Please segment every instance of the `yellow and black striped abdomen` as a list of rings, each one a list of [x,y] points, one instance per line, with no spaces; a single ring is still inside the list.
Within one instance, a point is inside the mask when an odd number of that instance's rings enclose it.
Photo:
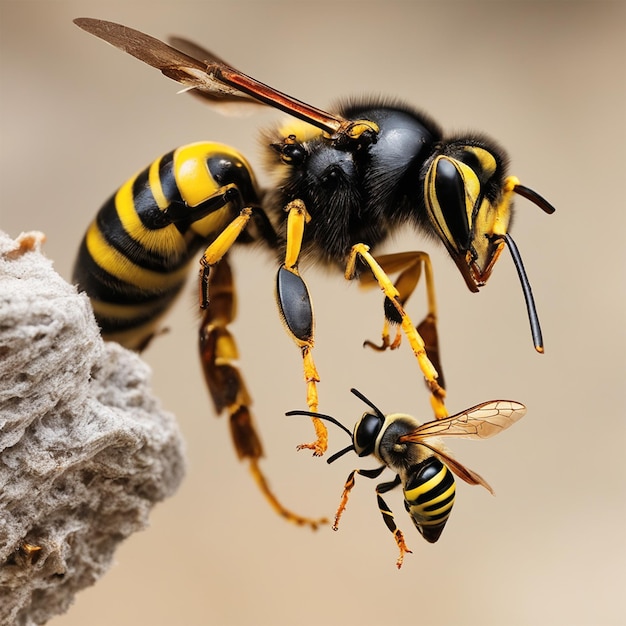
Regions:
[[[258,205],[255,180],[245,159],[231,148],[216,143],[196,143],[179,148],[161,157],[122,185],[102,208],[88,229],[80,248],[74,271],[74,281],[91,299],[95,314],[105,338],[119,341],[128,347],[138,348],[154,333],[156,322],[174,301],[185,282],[191,260],[201,246],[209,244],[233,218],[244,205]]]
[[[455,480],[449,469],[437,457],[430,457],[411,469],[404,487],[405,508],[413,520],[416,527],[426,540],[433,543],[438,540],[444,528],[453,506],[455,495]]]

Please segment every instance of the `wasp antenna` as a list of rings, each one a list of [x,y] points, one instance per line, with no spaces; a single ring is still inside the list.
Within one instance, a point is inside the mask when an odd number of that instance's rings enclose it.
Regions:
[[[521,284],[526,304],[531,330],[532,337],[536,351],[540,353],[544,352],[543,342],[541,329],[531,287],[527,277],[520,253],[516,245],[511,236],[507,232],[505,239],[511,253]]]
[[[351,388],[350,391],[361,400],[365,403],[376,412],[376,414],[384,420],[384,415],[371,401],[355,388]]]
[[[293,410],[295,411],[290,411],[285,414],[287,416],[308,416],[317,418],[328,421],[334,424],[339,427],[343,430],[352,438],[352,434],[350,430],[342,424],[335,418],[331,416],[311,411],[301,410]]]
[[[331,456],[327,459],[327,463],[330,464],[332,463],[342,456],[351,451],[355,451],[355,447],[352,443],[351,445],[339,451]]]
[[[556,209],[546,200],[536,192],[529,188],[519,184],[516,184],[513,191],[532,202],[543,210],[546,214],[553,214]]]

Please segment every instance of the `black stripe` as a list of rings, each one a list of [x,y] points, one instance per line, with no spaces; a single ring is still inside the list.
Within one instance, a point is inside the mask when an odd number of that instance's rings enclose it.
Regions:
[[[413,500],[408,500],[409,504],[417,506],[427,504],[432,499],[442,494],[454,484],[454,478],[451,472],[435,457],[431,457],[409,469],[410,476],[404,489],[405,493],[417,487],[421,486],[429,480],[436,476],[444,468],[444,474],[436,484],[430,489]]]
[[[445,520],[443,523],[432,526],[426,526],[422,527],[416,522],[415,524],[418,530],[422,535],[427,542],[433,543],[437,542],[442,533],[446,523]]]
[[[106,202],[99,212],[96,219],[96,223],[104,238],[106,243],[137,265],[146,269],[157,272],[168,273],[184,264],[187,260],[186,256],[182,259],[171,256],[164,256],[160,253],[149,250],[128,235],[121,222],[115,206],[115,195]]]
[[[144,227],[149,230],[158,230],[172,224],[163,211],[159,208],[149,181],[150,166],[137,175],[134,181],[132,190],[135,209]],[[183,203],[183,201],[175,179],[173,165],[173,151],[161,157],[158,161],[159,167],[159,178],[162,191],[168,206],[175,202]]]
[[[175,177],[174,170],[174,164],[173,159],[174,151],[172,151],[161,157],[159,167],[159,176],[163,194],[169,204],[176,202],[184,202]]]
[[[184,276],[180,282],[166,289],[150,290],[132,285],[116,277],[102,269],[94,260],[87,249],[84,238],[80,247],[73,274],[73,280],[80,290],[85,291],[90,298],[114,304],[140,304],[152,302],[156,303],[178,292],[185,281]]]
[[[442,514],[433,516],[431,512],[439,509],[450,504],[455,498],[455,491],[453,491],[448,497],[443,500],[433,503],[432,504],[428,503],[422,507],[422,510],[428,515],[429,519],[436,519],[439,517],[447,516],[450,513],[447,511]],[[439,494],[432,494],[432,499],[436,498]]]
[[[137,329],[158,317],[169,307],[177,295],[177,292],[169,295],[167,298],[162,298],[158,304],[147,313],[129,318],[100,317],[96,315],[97,321],[103,333],[107,334],[125,331],[133,329]],[[128,307],[132,309],[132,306]]]

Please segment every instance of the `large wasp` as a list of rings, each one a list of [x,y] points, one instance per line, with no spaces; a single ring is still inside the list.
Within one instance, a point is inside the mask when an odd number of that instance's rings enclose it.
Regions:
[[[412,552],[407,547],[403,534],[396,526],[392,512],[381,495],[402,484],[405,507],[419,532],[428,542],[433,543],[439,539],[453,507],[456,489],[453,474],[472,485],[481,485],[493,494],[493,490],[483,478],[454,459],[440,439],[447,437],[474,439],[486,439],[494,436],[506,429],[526,414],[525,406],[515,401],[497,400],[483,403],[453,416],[421,424],[412,416],[398,413],[385,416],[375,405],[356,389],[351,389],[353,393],[370,407],[373,412],[366,411],[355,426],[353,433],[332,416],[315,413],[316,417],[332,422],[351,436],[352,444],[329,457],[328,464],[333,462],[348,452],[353,451],[360,457],[372,455],[383,464],[377,469],[353,469],[346,480],[340,504],[336,513],[333,529],[337,530],[357,474],[373,479],[379,477],[387,467],[397,473],[394,480],[379,484],[376,488],[379,509],[388,528],[393,534],[400,552],[396,565],[400,569],[405,554]],[[311,415],[311,411],[290,411],[287,415]]]
[[[438,238],[446,247],[472,292],[485,284],[504,246],[509,246],[522,281],[536,350],[544,349],[531,293],[518,252],[508,232],[514,193],[525,197],[550,214],[554,209],[541,197],[505,173],[506,155],[493,141],[478,135],[445,138],[435,121],[405,105],[378,100],[350,103],[333,114],[317,109],[250,78],[194,44],[178,39],[174,44],[184,52],[136,30],[111,22],[81,17],[76,25],[156,68],[208,102],[218,106],[256,102],[287,112],[291,120],[267,136],[267,161],[276,180],[272,188],[261,192],[247,160],[230,146],[207,142],[183,146],[161,157],[124,184],[102,208],[84,237],[75,268],[74,280],[89,296],[104,336],[141,350],[155,333],[161,319],[184,284],[191,261],[200,250],[199,302],[201,311],[200,354],[206,381],[218,413],[228,411],[234,444],[240,458],[249,459],[253,475],[278,513],[293,521],[317,526],[317,522],[290,513],[274,498],[258,465],[263,450],[249,411],[251,401],[235,362],[239,353],[228,328],[235,315],[234,286],[227,255],[235,244],[262,243],[277,259],[276,299],[286,330],[300,349],[307,389],[307,404],[312,414],[318,410],[318,374],[313,357],[314,325],[311,298],[298,269],[302,257],[342,269],[347,279],[358,278],[363,284],[378,285],[384,293],[384,321],[381,345],[365,342],[381,350],[399,347],[402,332],[407,337],[429,389],[436,418],[446,418],[445,394],[438,355],[437,312],[431,264],[428,255],[420,250],[374,257],[375,249],[400,227],[410,225],[425,235]],[[404,308],[424,269],[429,312],[416,328]],[[301,446],[319,455],[327,449],[327,431],[322,421],[313,417],[317,440]]]

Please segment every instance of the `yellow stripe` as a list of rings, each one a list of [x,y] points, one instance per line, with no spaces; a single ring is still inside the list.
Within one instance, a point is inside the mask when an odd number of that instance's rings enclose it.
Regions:
[[[200,220],[193,222],[190,226],[190,228],[193,232],[210,241],[214,239],[215,235],[223,231],[228,225],[231,220],[229,205],[227,205],[223,208],[219,209]]]
[[[142,268],[135,264],[125,256],[116,250],[107,243],[95,222],[93,222],[87,232],[86,239],[86,246],[95,263],[104,270],[120,280],[147,291],[161,291],[166,290],[184,281],[188,270],[187,264],[175,272],[163,273],[156,272]]]
[[[152,302],[145,304],[115,304],[92,299],[91,304],[97,318],[114,318],[118,320],[128,320],[143,317],[149,314],[154,310],[155,304]]]
[[[447,519],[447,516],[446,518],[432,519],[420,519],[418,524],[422,527],[433,526],[440,526],[446,523]]]
[[[448,490],[441,495],[419,505],[412,505],[412,508],[420,509],[425,516],[432,517],[437,516],[451,509],[454,503],[454,497],[451,498],[449,502],[447,502],[442,506],[437,509],[431,509],[432,506],[454,495],[455,491],[455,486],[453,483]],[[428,511],[423,510],[428,506]]]
[[[216,194],[220,187],[211,176],[206,161],[207,157],[212,153],[224,151],[221,145],[203,142],[182,146],[175,151],[173,161],[175,178],[182,197],[189,206],[194,207],[200,204]],[[233,150],[224,147],[229,153]]]
[[[497,164],[495,157],[488,151],[483,148],[472,146],[466,146],[465,150],[474,154],[479,161],[483,171],[483,173],[486,177],[490,177],[496,172]]]
[[[443,479],[447,471],[445,467],[442,467],[440,471],[434,476],[423,484],[419,485],[412,489],[405,492],[405,499],[410,503],[418,499],[422,495],[428,492],[437,486]]]
[[[445,512],[449,512],[452,507],[453,503],[452,501],[445,506],[433,510],[429,509],[428,511],[424,511],[425,515],[432,518],[437,517],[439,518],[439,524],[443,519],[439,516]]]
[[[144,227],[136,210],[134,200],[133,187],[136,177],[133,177],[121,186],[115,197],[116,210],[123,226],[128,235],[144,248],[163,257],[178,256],[186,251],[185,241],[176,227],[172,225],[156,230],[151,230]],[[161,189],[159,182],[159,190]]]
[[[179,190],[184,201],[191,207],[197,206],[215,196],[223,193],[235,184],[220,185],[214,180],[209,171],[207,164],[207,158],[214,155],[224,155],[236,161],[241,161],[251,177],[252,183],[257,186],[250,166],[243,156],[232,148],[223,144],[211,142],[198,142],[178,148],[174,153],[173,162],[174,172]],[[224,208],[217,210],[200,220],[192,222],[190,229],[204,238],[210,239],[225,228],[232,219],[231,206],[227,204]]]
[[[429,500],[428,505],[429,506],[433,505],[445,500],[451,496],[453,496],[455,492],[455,485],[453,482],[448,489],[440,495],[436,497]],[[448,507],[452,506],[452,500],[447,505]]]
[[[148,179],[150,188],[157,204],[160,210],[168,209],[169,203],[163,192],[161,182],[159,171],[160,170],[161,158],[160,158],[152,162],[149,168]]]

